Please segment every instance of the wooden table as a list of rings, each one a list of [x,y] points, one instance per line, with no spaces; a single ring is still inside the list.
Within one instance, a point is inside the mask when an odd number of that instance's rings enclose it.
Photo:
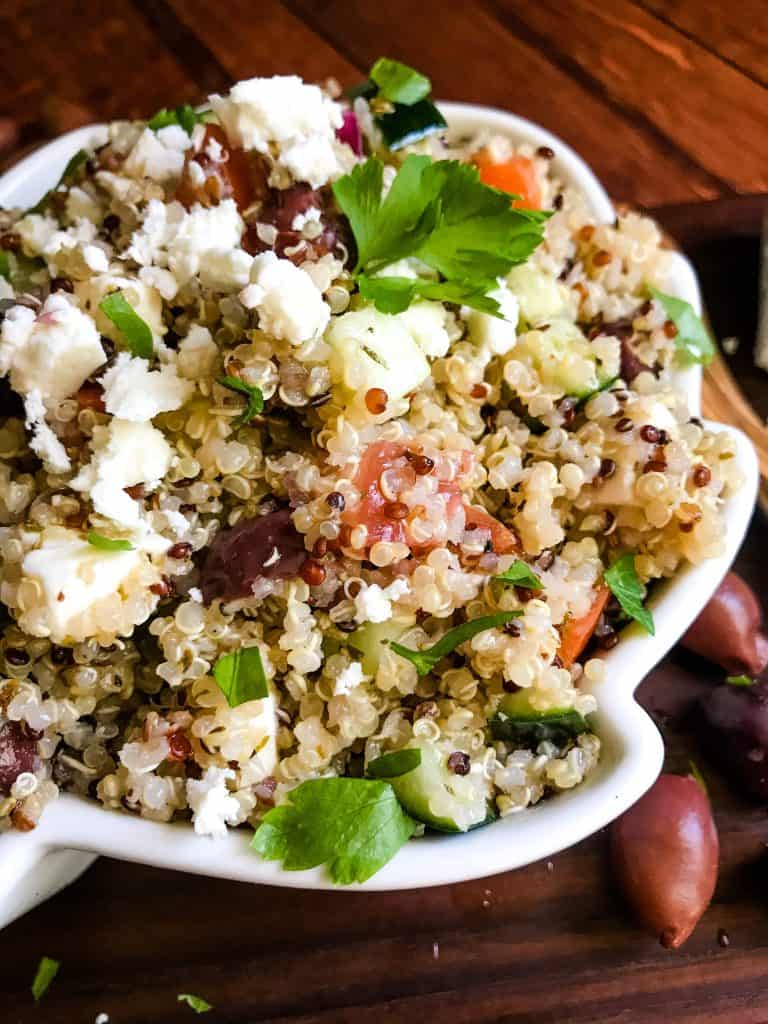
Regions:
[[[191,1010],[176,1003],[177,992],[199,993],[217,1006],[206,1022],[322,1024],[430,1021],[450,1024],[582,1022],[768,1022],[768,872],[766,808],[743,802],[704,761],[699,761],[710,783],[722,840],[722,869],[715,901],[684,951],[668,954],[634,928],[612,883],[602,834],[545,863],[483,881],[401,895],[315,894],[222,882],[101,860],[77,884],[0,934],[0,1019],[3,1024],[89,1024],[103,1010],[114,1024],[191,1021]],[[696,243],[716,221],[725,243],[732,215],[741,236],[756,232],[758,203],[737,196],[768,191],[768,10],[763,0],[592,0],[452,3],[236,0],[91,0],[85,3],[6,0],[0,18],[0,111],[19,119],[21,148],[84,121],[120,116],[147,116],[160,106],[197,99],[241,76],[297,71],[309,79],[333,75],[346,84],[357,80],[380,52],[399,57],[431,75],[437,96],[500,105],[541,122],[581,151],[617,198],[652,207],[674,204],[668,220],[685,242]],[[712,320],[723,333],[744,332],[744,304],[733,310],[731,282],[754,272],[741,248],[718,275],[705,260]],[[675,655],[654,671],[643,689],[648,705],[666,705],[672,680],[695,690],[709,670]],[[755,524],[739,567],[765,595],[765,523]],[[29,983],[42,953],[63,960],[61,973],[39,1009],[31,1002]],[[665,728],[671,769],[683,770],[696,745],[669,722]]]

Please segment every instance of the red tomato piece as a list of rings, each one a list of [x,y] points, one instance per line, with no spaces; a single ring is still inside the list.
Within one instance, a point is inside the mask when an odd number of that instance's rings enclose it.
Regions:
[[[604,582],[597,589],[595,598],[587,613],[579,618],[568,618],[561,628],[561,639],[558,655],[564,666],[568,669],[584,650],[596,627],[610,595],[610,590]]]
[[[465,504],[466,522],[467,528],[480,528],[490,530],[493,550],[497,555],[504,555],[520,551],[520,544],[515,534],[498,520],[492,516],[482,507]]]

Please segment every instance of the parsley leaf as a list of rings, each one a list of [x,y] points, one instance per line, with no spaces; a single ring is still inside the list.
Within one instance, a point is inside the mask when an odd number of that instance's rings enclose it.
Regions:
[[[189,993],[185,993],[177,995],[177,1001],[185,1003],[193,1009],[196,1014],[200,1014],[208,1012],[214,1007],[203,998]]]
[[[626,614],[640,623],[649,634],[654,635],[655,629],[652,614],[643,604],[646,588],[640,583],[635,567],[635,555],[629,552],[616,561],[604,574],[605,581],[611,591],[618,600],[621,607]]]
[[[368,777],[382,779],[398,777],[408,773],[421,765],[421,750],[417,748],[406,748],[384,754],[368,763],[367,769]]]
[[[39,213],[44,209],[51,196],[63,185],[67,183],[69,178],[73,176],[78,169],[88,160],[88,153],[84,150],[78,150],[67,162],[58,181],[54,187],[46,192],[37,203],[26,211],[26,214]]]
[[[378,59],[371,69],[369,77],[378,87],[378,96],[391,102],[407,105],[411,105],[426,98],[431,92],[431,83],[429,79],[412,68],[395,60],[382,57]]]
[[[522,617],[522,611],[507,611],[480,617],[464,623],[447,631],[445,635],[427,650],[412,650],[394,641],[389,641],[389,646],[399,655],[414,664],[420,676],[427,675],[443,657],[465,642],[479,633],[491,628],[500,627],[515,618]]]
[[[100,534],[95,531],[89,531],[87,535],[87,541],[89,545],[108,551],[125,551],[134,550],[134,546],[129,540],[121,539],[109,538]]]
[[[39,1002],[45,994],[56,976],[61,966],[60,962],[47,956],[43,956],[40,961],[32,984],[31,989],[35,1002]]]
[[[709,332],[700,318],[689,303],[679,298],[665,294],[652,287],[649,290],[653,298],[661,304],[667,316],[674,324],[677,329],[675,343],[677,358],[685,365],[700,363],[705,365],[711,362],[716,353],[715,345]]]
[[[483,289],[469,283],[457,281],[436,281],[418,278],[386,277],[370,277],[362,273],[358,278],[359,291],[363,297],[370,300],[381,313],[394,314],[404,311],[416,297],[469,306],[492,315],[499,315],[499,302],[484,293]]]
[[[153,132],[171,125],[178,125],[191,135],[195,125],[204,121],[207,111],[197,112],[191,105],[185,104],[172,109],[162,108],[146,123]]]
[[[247,424],[254,416],[263,411],[264,403],[262,391],[257,387],[249,385],[238,378],[230,376],[218,377],[218,383],[231,391],[243,394],[247,397],[247,403],[244,412],[233,421],[233,426],[238,427]]]
[[[542,590],[542,583],[527,563],[517,558],[508,569],[503,573],[493,577],[494,580],[505,583],[522,586],[529,589],[538,590]]]
[[[364,278],[361,287],[382,312],[402,311],[415,295],[462,303],[498,315],[498,304],[486,294],[497,286],[497,278],[507,273],[515,263],[524,262],[541,241],[546,213],[512,208],[509,195],[482,184],[477,167],[449,160],[433,162],[426,156],[409,155],[401,166],[386,196],[382,201],[383,164],[373,156],[333,184],[336,199],[349,220],[356,242],[358,258],[355,274]],[[398,278],[372,279],[372,275],[388,264],[407,257],[416,257],[447,278],[442,282]]]
[[[725,680],[726,683],[733,686],[746,687],[752,686],[754,683],[753,679],[745,675],[736,675],[732,676],[727,676]]]
[[[416,824],[402,809],[390,784],[384,781],[346,778],[326,778],[305,781],[290,792],[289,803],[276,807],[267,813],[254,835],[252,847],[267,860],[282,860],[284,869],[289,871],[304,870],[326,864],[332,880],[338,884],[363,883],[387,863],[414,832]]]
[[[106,296],[99,305],[99,309],[106,315],[124,336],[131,353],[135,356],[149,360],[153,354],[153,341],[151,329],[147,324],[136,312],[120,290]]]
[[[234,708],[246,702],[267,697],[269,693],[268,686],[259,648],[255,646],[240,648],[219,658],[214,666],[213,673],[215,681],[225,696],[230,707]]]

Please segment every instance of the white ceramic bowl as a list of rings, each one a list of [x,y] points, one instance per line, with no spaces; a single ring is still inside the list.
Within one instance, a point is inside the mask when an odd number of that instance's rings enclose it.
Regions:
[[[459,837],[432,835],[406,844],[395,858],[361,888],[371,891],[408,889],[462,881],[510,870],[549,856],[599,830],[633,804],[654,781],[662,766],[663,744],[655,725],[632,697],[639,682],[679,638],[707,602],[733,560],[748,525],[756,495],[758,472],[754,451],[745,436],[732,428],[708,424],[733,436],[745,484],[724,508],[726,547],[721,557],[685,570],[654,591],[652,603],[657,633],[652,638],[633,626],[624,630],[621,643],[606,655],[606,681],[593,688],[599,704],[596,726],[605,746],[599,766],[583,785],[519,814]],[[265,862],[249,850],[250,831],[233,831],[222,841],[198,838],[186,824],[162,824],[104,810],[95,803],[66,794],[47,809],[37,830],[27,834],[11,833],[0,836],[0,927],[78,877],[98,854],[201,874],[274,885],[318,889],[333,888],[322,868],[289,874],[275,862]],[[552,147],[556,154],[554,165],[559,177],[583,190],[598,220],[612,222],[615,213],[607,194],[586,164],[560,140],[535,124],[505,112],[476,106],[446,103],[442,106],[452,130],[460,133],[492,128],[519,140]],[[84,128],[64,136],[26,158],[0,180],[0,206],[29,205],[56,182],[67,159],[93,137],[98,128]],[[698,285],[690,264],[680,255],[667,288],[702,309]],[[679,385],[688,395],[692,413],[699,412],[701,377],[698,368],[679,374]]]

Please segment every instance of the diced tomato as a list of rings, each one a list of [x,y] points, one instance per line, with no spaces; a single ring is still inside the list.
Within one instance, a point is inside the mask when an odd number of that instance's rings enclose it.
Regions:
[[[517,538],[513,532],[492,516],[483,507],[464,504],[467,528],[480,528],[490,530],[493,550],[497,555],[504,555],[520,551],[520,545]]]
[[[251,156],[241,149],[231,146],[222,128],[218,125],[208,124],[205,129],[205,133],[200,149],[188,154],[175,198],[188,208],[198,203],[206,207],[215,206],[225,198],[233,198],[239,210],[244,211],[257,200],[263,198],[267,191],[267,174],[259,158]],[[214,159],[206,149],[212,140],[222,148],[219,159]],[[190,170],[190,163],[195,163],[205,176],[202,182],[197,181],[198,173],[194,179]]]
[[[541,192],[534,163],[531,159],[521,156],[516,156],[502,162],[494,162],[488,150],[482,149],[473,155],[472,160],[479,170],[481,181],[487,185],[520,197],[513,201],[513,206],[530,209],[539,209],[541,205]]]
[[[565,668],[569,668],[584,650],[596,627],[610,595],[610,590],[604,582],[598,587],[592,604],[586,614],[577,619],[571,618],[566,620],[561,629],[561,639],[558,655]]]
[[[409,514],[401,519],[393,517],[390,513],[392,503],[382,492],[380,478],[385,472],[390,474],[397,493],[410,489],[418,478],[411,460],[406,456],[407,446],[400,443],[382,441],[370,445],[364,454],[354,483],[362,495],[360,502],[343,513],[341,522],[351,528],[364,524],[367,529],[367,547],[378,541],[407,543],[416,554],[428,551],[433,545],[414,541],[409,532],[409,521],[412,514],[418,514],[416,509],[409,510]],[[437,492],[445,498],[445,514],[448,521],[464,506],[467,525],[489,529],[495,553],[503,554],[520,549],[515,535],[483,509],[465,503],[461,491],[461,480],[473,469],[474,455],[466,450],[461,455],[455,476],[450,480],[441,480]]]

